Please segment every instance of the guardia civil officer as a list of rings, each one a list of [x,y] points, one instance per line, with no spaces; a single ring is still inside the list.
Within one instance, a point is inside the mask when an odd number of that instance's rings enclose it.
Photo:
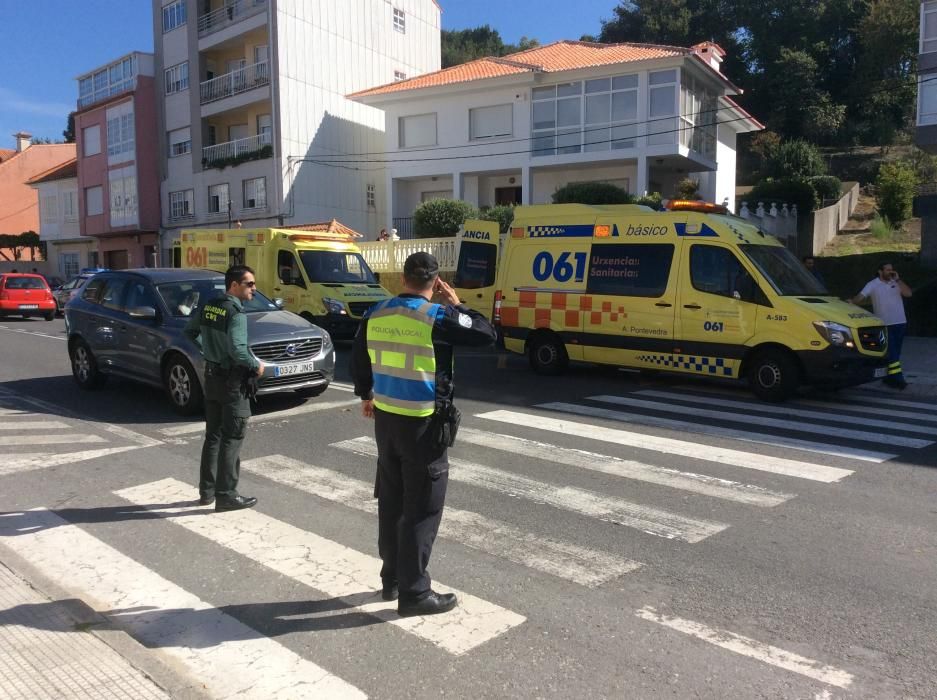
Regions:
[[[247,325],[242,303],[252,299],[256,285],[252,268],[245,266],[231,266],[225,274],[226,293],[209,301],[191,317],[185,329],[186,336],[200,345],[205,361],[205,399],[206,433],[201,455],[199,491],[199,505],[209,505],[214,502],[216,511],[226,511],[252,507],[258,499],[240,495],[237,491],[240,461],[239,454],[250,415],[248,384],[251,375],[263,375],[264,366],[248,350]]]
[[[434,593],[426,570],[442,515],[448,478],[447,446],[439,441],[435,408],[450,405],[453,395],[453,345],[485,346],[495,342],[496,332],[485,316],[462,305],[451,287],[438,278],[439,265],[432,255],[420,251],[406,258],[403,274],[404,291],[398,296],[374,305],[365,317],[354,341],[351,368],[356,393],[362,400],[362,415],[375,419],[375,436],[378,448],[377,491],[379,516],[379,551],[382,561],[382,595],[385,601],[397,599],[400,616],[426,615],[447,612],[457,605],[456,595]],[[430,302],[435,292],[445,305]]]

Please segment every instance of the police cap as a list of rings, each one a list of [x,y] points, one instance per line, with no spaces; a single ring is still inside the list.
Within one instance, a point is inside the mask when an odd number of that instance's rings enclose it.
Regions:
[[[428,282],[435,278],[439,272],[439,266],[435,257],[429,253],[420,251],[412,254],[406,259],[403,272],[406,278],[419,281]]]

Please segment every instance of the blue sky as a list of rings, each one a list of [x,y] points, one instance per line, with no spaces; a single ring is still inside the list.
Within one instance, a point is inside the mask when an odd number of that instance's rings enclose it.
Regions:
[[[14,147],[13,132],[25,130],[38,137],[60,138],[77,97],[76,76],[133,50],[153,51],[151,4],[149,0],[37,0],[27,3],[18,0],[0,0],[0,16],[4,21],[4,46],[0,47],[0,148]],[[440,0],[444,29],[458,29],[488,24],[499,31],[506,42],[514,43],[522,36],[534,37],[545,43],[563,38],[578,39],[582,34],[599,32],[601,18],[610,16],[617,0]]]

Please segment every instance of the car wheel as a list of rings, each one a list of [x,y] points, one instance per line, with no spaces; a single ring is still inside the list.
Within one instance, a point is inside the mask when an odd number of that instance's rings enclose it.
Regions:
[[[72,345],[70,351],[70,357],[73,375],[76,382],[82,389],[91,390],[102,387],[107,377],[99,371],[95,358],[89,346],[82,340],[76,340]]]
[[[197,374],[191,364],[182,355],[174,355],[167,363],[164,369],[163,377],[164,388],[176,412],[182,415],[194,415],[202,409],[203,395]]]
[[[753,393],[763,400],[771,402],[782,402],[789,398],[796,390],[800,382],[800,372],[797,363],[788,353],[778,350],[769,349],[758,353],[754,358],[748,370],[748,380]]]
[[[52,311],[47,313],[44,317],[46,321],[52,321],[54,320],[56,316],[56,311]]]
[[[530,365],[539,375],[554,376],[563,373],[567,368],[569,360],[565,345],[555,333],[541,333],[534,337],[529,344],[528,353]]]
[[[296,394],[305,398],[313,398],[318,396],[325,392],[328,387],[328,384],[318,386],[301,388],[296,390]]]

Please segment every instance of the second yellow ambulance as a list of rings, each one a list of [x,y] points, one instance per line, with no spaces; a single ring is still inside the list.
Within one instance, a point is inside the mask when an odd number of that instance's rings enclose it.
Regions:
[[[509,351],[527,354],[534,370],[547,375],[562,372],[570,360],[748,380],[753,391],[764,400],[785,400],[802,383],[842,386],[870,381],[885,375],[886,330],[881,320],[864,310],[832,296],[782,243],[718,207],[696,203],[661,213],[639,206],[537,205],[518,208],[502,254],[495,284],[495,316]]]

